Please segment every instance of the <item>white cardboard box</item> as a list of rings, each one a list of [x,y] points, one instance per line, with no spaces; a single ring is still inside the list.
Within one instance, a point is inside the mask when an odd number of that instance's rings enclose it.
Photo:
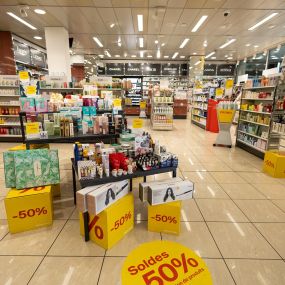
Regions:
[[[124,180],[122,181],[116,182],[108,184],[106,184],[101,187],[100,188],[88,193],[87,196],[87,208],[89,213],[92,214],[96,215],[129,193],[129,182],[128,180]]]
[[[151,185],[148,190],[148,201],[150,205],[157,205],[175,201],[184,200],[193,198],[194,186],[193,182],[188,181],[190,180],[184,180],[186,181],[182,181],[173,183],[167,183],[155,185]]]
[[[155,185],[163,184],[168,183],[172,185],[172,184],[176,182],[183,181],[182,178],[178,177],[174,177],[176,178],[173,178],[165,180],[161,180],[148,182],[144,182],[139,184],[139,197],[142,202],[144,202],[148,200],[148,190],[150,186]]]

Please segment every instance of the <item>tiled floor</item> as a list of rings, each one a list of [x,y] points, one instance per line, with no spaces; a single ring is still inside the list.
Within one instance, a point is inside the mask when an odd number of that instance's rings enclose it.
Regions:
[[[9,234],[7,224],[3,199],[8,191],[4,188],[3,173],[3,162],[0,158],[1,175],[0,180],[1,189],[0,196],[0,284],[85,284],[116,285],[120,284],[120,272],[124,259],[133,248],[144,242],[160,239],[176,241],[192,249],[205,260],[211,272],[215,285],[281,285],[285,284],[285,179],[274,179],[262,173],[262,160],[238,148],[216,148],[212,147],[216,134],[210,133],[190,124],[189,120],[177,120],[173,132],[151,132],[154,138],[159,140],[171,151],[179,155],[179,175],[195,182],[196,186],[195,199],[184,202],[181,217],[181,234],[177,236],[147,232],[147,207],[140,202],[135,191],[135,212],[136,224],[134,230],[110,250],[106,251],[90,241],[87,244],[79,234],[78,212],[73,204],[72,184],[70,158],[72,154],[72,146],[60,144],[51,147],[59,149],[62,182],[61,197],[54,200],[54,220],[53,226],[18,234]],[[1,143],[0,152],[4,151],[13,144]],[[138,185],[138,180],[134,184],[136,192]],[[165,175],[154,177],[158,179],[165,177]]]

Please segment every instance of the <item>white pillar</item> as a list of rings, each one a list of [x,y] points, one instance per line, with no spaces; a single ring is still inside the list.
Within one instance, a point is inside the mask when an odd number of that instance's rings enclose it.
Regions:
[[[67,30],[63,27],[45,27],[45,36],[47,53],[48,63],[49,75],[60,76],[64,75],[67,77],[67,81],[71,81],[71,68],[70,64],[69,43],[69,36]]]

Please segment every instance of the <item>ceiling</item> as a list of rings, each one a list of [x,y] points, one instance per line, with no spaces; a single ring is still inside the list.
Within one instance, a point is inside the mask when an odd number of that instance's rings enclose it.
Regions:
[[[107,49],[112,56],[119,55],[122,59],[126,53],[128,59],[132,56],[140,57],[140,50],[144,50],[144,57],[151,54],[156,60],[156,50],[160,47],[162,60],[166,56],[172,57],[175,52],[179,52],[176,60],[183,56],[187,58],[193,54],[204,55],[216,51],[215,57],[219,60],[224,60],[226,55],[231,57],[235,60],[249,56],[285,41],[285,0],[279,0],[134,0],[6,0],[0,0],[0,29],[10,31],[26,39],[44,47],[44,40],[38,41],[32,38],[36,35],[41,35],[44,39],[44,26],[63,26],[68,30],[70,37],[74,37],[73,51],[78,54],[103,54]],[[29,4],[28,17],[24,19],[37,27],[36,31],[31,30],[6,14],[9,10],[20,17],[19,4]],[[277,16],[253,31],[247,31],[250,27],[274,12],[278,12]],[[207,19],[197,32],[190,32],[202,15],[208,15]],[[138,32],[137,15],[142,13],[144,20],[144,27],[143,32]],[[233,37],[235,42],[223,49],[218,48]],[[191,38],[183,50],[178,47],[185,38]],[[43,15],[34,14],[34,8],[44,9],[47,13]],[[100,48],[93,40],[94,36],[98,37],[105,47]],[[144,48],[139,49],[138,36],[144,37]],[[119,36],[123,46],[117,46]],[[225,10],[229,12],[228,16],[224,17]],[[207,47],[202,45],[207,40]],[[115,24],[113,28],[109,26]],[[155,44],[156,39],[159,43]]]

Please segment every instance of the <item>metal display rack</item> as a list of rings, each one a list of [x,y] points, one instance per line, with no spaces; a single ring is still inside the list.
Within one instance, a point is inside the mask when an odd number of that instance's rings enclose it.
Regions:
[[[172,172],[173,179],[175,176],[176,178],[177,168],[178,167],[169,167],[165,168],[160,168],[146,171],[138,169],[133,174],[129,174],[120,176],[113,177],[115,176],[103,177],[104,178],[97,177],[93,179],[89,179],[79,180],[80,187],[81,189],[90,186],[95,186],[97,185],[109,183],[116,182],[128,179],[130,180],[130,191],[132,191],[132,179],[135,178],[142,177],[144,178],[144,182],[146,182],[146,177],[152,175],[154,175],[163,173]],[[73,188],[74,198],[74,202],[76,205],[76,177],[78,177],[78,169],[76,164],[73,158],[71,159],[72,167]],[[83,213],[84,225],[84,229],[85,241],[89,241],[89,215],[88,211]]]
[[[256,111],[250,110],[240,109],[240,113],[238,123],[236,145],[257,156],[264,159],[265,150],[269,150],[278,148],[279,143],[280,139],[280,135],[272,131],[272,125],[278,116],[284,114],[284,110],[276,110],[276,105],[277,99],[281,86],[277,85],[278,86],[260,86],[256,87],[244,88],[241,99],[241,105],[246,104],[252,105],[253,104],[266,104],[271,106],[272,112]],[[263,98],[259,98],[245,97],[246,91],[271,93],[270,97]],[[284,83],[283,88],[284,90]]]
[[[193,102],[192,111],[191,122],[196,125],[204,129],[206,129],[207,112],[209,95],[208,88],[205,88],[201,89],[194,89],[193,95]]]

